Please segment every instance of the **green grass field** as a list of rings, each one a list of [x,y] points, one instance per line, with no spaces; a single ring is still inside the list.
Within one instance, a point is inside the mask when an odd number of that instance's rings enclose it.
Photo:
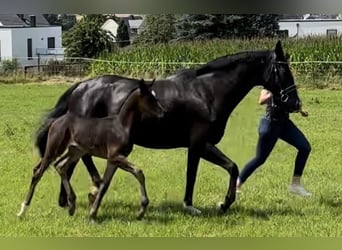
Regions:
[[[305,185],[313,194],[311,200],[291,195],[286,191],[292,175],[296,150],[280,140],[269,159],[248,181],[243,188],[243,193],[225,215],[218,215],[216,211],[216,203],[222,201],[226,192],[228,177],[228,173],[213,165],[201,160],[194,195],[194,205],[202,210],[202,215],[195,217],[185,214],[182,209],[185,181],[186,149],[162,150],[154,150],[136,147],[129,159],[144,170],[147,181],[147,189],[150,199],[150,206],[145,219],[139,222],[135,219],[139,206],[139,196],[138,185],[135,179],[127,173],[118,171],[104,199],[99,211],[100,223],[95,225],[88,222],[87,194],[89,189],[89,178],[82,163],[79,164],[72,181],[78,197],[75,217],[69,217],[67,211],[58,207],[59,177],[53,168],[47,171],[37,188],[32,204],[25,218],[18,220],[16,216],[29,185],[32,169],[39,159],[33,144],[33,135],[44,111],[52,107],[68,85],[0,85],[0,170],[1,175],[0,204],[0,236],[205,236],[342,236],[342,135],[342,118],[341,91],[299,89],[305,107],[310,113],[309,117],[305,118],[293,113],[292,118],[307,136],[311,143],[312,150],[304,176]],[[258,89],[254,89],[250,93],[236,109],[229,120],[225,136],[218,146],[230,157],[235,160],[240,169],[254,155],[258,122],[265,108],[257,105]],[[99,170],[103,171],[105,160],[96,159]]]

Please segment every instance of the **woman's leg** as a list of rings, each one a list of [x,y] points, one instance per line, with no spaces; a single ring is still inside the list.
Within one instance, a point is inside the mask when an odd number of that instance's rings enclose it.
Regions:
[[[284,125],[283,129],[278,137],[296,148],[298,151],[295,161],[295,164],[293,176],[292,183],[289,188],[289,191],[295,194],[306,196],[311,196],[311,194],[302,186],[301,181],[301,177],[303,173],[306,163],[310,153],[311,149],[310,143],[308,141],[305,136],[291,120],[288,120]]]
[[[260,122],[259,129],[259,136],[256,149],[256,155],[253,159],[248,162],[242,170],[239,175],[237,186],[239,188],[256,169],[264,163],[269,155],[273,149],[277,140],[280,129],[280,125],[277,121],[272,121],[266,118],[262,118]]]

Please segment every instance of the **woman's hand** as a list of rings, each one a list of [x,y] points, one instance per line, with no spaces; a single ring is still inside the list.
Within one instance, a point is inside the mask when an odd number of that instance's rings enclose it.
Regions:
[[[262,105],[267,103],[272,96],[272,93],[269,91],[265,89],[262,89],[259,97],[259,104]]]
[[[307,117],[309,115],[308,112],[302,109],[299,110],[300,114],[304,117]]]

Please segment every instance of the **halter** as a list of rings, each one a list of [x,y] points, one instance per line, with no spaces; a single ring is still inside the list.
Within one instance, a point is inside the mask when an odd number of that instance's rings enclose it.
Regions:
[[[288,94],[296,90],[296,85],[294,84],[284,89],[280,86],[280,98],[281,102],[285,103],[287,102],[289,97]],[[278,61],[276,61],[272,63],[272,65],[275,75],[276,78],[275,81],[278,81],[278,76],[277,69],[276,65],[280,64],[284,64],[288,65],[288,62]]]

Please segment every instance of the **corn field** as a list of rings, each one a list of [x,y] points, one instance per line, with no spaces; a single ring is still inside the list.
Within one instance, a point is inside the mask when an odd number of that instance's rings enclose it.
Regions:
[[[105,55],[91,64],[90,71],[90,75],[97,75],[108,73],[137,77],[144,76],[150,77],[159,76],[165,76],[181,68],[192,68],[211,60],[217,57],[246,50],[273,49],[277,41],[273,39],[254,39],[252,40],[222,40],[182,42],[167,44],[136,46],[123,49],[111,54]],[[325,85],[338,82],[341,83],[342,73],[342,37],[328,39],[319,37],[313,37],[302,39],[288,39],[282,41],[284,49],[291,57],[291,67],[299,84],[308,82],[316,86]]]

